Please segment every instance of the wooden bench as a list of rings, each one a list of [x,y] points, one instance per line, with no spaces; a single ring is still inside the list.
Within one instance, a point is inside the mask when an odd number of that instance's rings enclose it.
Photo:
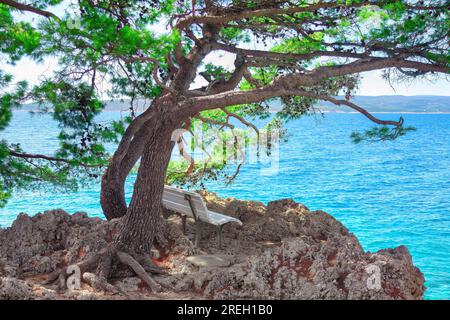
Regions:
[[[195,246],[198,247],[201,239],[201,230],[200,221],[216,226],[218,229],[219,247],[221,248],[222,242],[222,230],[224,225],[228,223],[235,222],[242,226],[242,221],[235,218],[212,211],[207,208],[202,198],[199,194],[192,192],[169,186],[165,186],[164,190],[162,203],[164,207],[181,215],[183,226],[183,232],[186,233],[186,220],[188,216],[195,220],[196,233]]]

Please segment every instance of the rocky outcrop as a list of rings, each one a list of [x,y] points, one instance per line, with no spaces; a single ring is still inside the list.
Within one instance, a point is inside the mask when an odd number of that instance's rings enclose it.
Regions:
[[[214,193],[202,193],[210,209],[239,218],[245,224],[241,227],[230,224],[224,228],[224,248],[218,248],[215,228],[205,224],[200,249],[193,248],[194,228],[192,223],[188,224],[187,236],[182,234],[181,219],[174,215],[161,221],[161,231],[156,240],[153,255],[153,262],[166,269],[169,274],[156,276],[160,282],[174,288],[163,293],[162,297],[173,298],[177,297],[227,299],[245,298],[282,299],[421,299],[424,291],[424,278],[420,270],[416,268],[406,247],[382,250],[375,253],[364,252],[356,237],[338,221],[323,211],[311,211],[305,206],[288,199],[271,202],[266,207],[263,203],[218,198]],[[72,264],[86,258],[105,247],[117,233],[120,220],[107,221],[89,217],[84,213],[68,214],[62,210],[54,210],[30,217],[24,214],[19,215],[11,227],[0,231],[0,299],[112,299],[143,298],[154,299],[155,297],[138,278],[126,275],[112,282],[122,291],[114,296],[95,291],[85,283],[80,290],[59,292],[54,288],[43,285],[46,275],[58,268]]]
[[[2,277],[0,280],[0,300],[27,300],[32,298],[33,296],[32,286],[25,281],[10,277]]]

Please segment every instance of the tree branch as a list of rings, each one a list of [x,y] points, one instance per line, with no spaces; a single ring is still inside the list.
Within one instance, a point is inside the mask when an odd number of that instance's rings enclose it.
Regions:
[[[430,64],[398,58],[373,58],[369,59],[363,59],[343,65],[333,66],[323,66],[306,73],[300,73],[287,75],[278,77],[269,85],[246,91],[229,91],[211,95],[193,97],[186,101],[181,108],[185,112],[189,114],[194,114],[204,110],[223,108],[228,106],[260,102],[275,97],[296,95],[301,87],[312,87],[320,83],[321,80],[325,79],[353,74],[380,69],[399,67],[414,69],[429,72],[433,72],[450,73],[449,67],[444,66],[432,65]]]
[[[246,10],[239,13],[233,14],[202,16],[190,16],[180,19],[175,27],[181,30],[192,24],[224,24],[231,21],[241,20],[243,19],[255,17],[270,16],[286,14],[290,14],[302,12],[308,12],[316,10],[322,8],[327,8],[338,7],[337,3],[321,3],[302,7],[298,6],[294,6],[287,8],[260,9],[258,10]]]
[[[194,95],[197,93],[201,95],[217,93],[232,90],[238,85],[244,76],[245,73],[248,72],[248,65],[243,56],[237,54],[235,62],[235,69],[228,80],[221,80],[213,81],[208,73],[202,72],[198,73],[207,81],[211,83],[207,86],[194,90],[190,90],[189,93]]]
[[[226,51],[231,53],[240,54],[246,57],[252,57],[277,59],[282,60],[290,59],[301,60],[306,60],[321,56],[336,57],[359,58],[366,58],[371,57],[365,53],[357,53],[338,51],[316,51],[309,53],[305,54],[287,53],[282,53],[270,51],[256,50],[245,49],[232,46],[221,43],[214,43],[214,50],[221,50]]]
[[[259,142],[260,134],[260,133],[257,127],[252,123],[248,121],[244,118],[234,113],[230,112],[225,108],[221,109],[228,115],[238,120],[243,124],[249,127],[250,127],[256,132],[258,140]]]
[[[52,18],[58,21],[60,21],[59,17],[54,14],[51,12],[37,8],[34,7],[30,5],[24,4],[11,0],[0,0],[0,3],[2,3],[8,6],[12,7],[21,11],[25,11],[34,13],[43,16],[47,18]]]
[[[25,159],[37,159],[50,161],[55,162],[60,162],[68,164],[73,165],[73,161],[68,160],[66,159],[48,156],[40,154],[31,154],[18,152],[11,149],[8,149],[9,155],[15,157]],[[79,163],[80,166],[87,168],[93,168],[100,167],[100,165],[91,165],[83,163]]]
[[[157,85],[161,86],[163,89],[175,94],[176,94],[176,91],[172,89],[172,88],[168,86],[159,79],[158,70],[160,63],[157,59],[150,58],[150,57],[133,56],[129,58],[122,58],[122,60],[129,63],[135,61],[150,62],[154,64],[153,73],[153,77]]]
[[[369,112],[365,109],[359,106],[352,102],[346,100],[338,99],[329,96],[317,94],[303,90],[299,90],[297,94],[299,96],[315,98],[319,100],[328,101],[336,105],[344,105],[353,109],[357,111],[365,116],[373,122],[382,125],[389,125],[398,127],[402,126],[404,121],[402,116],[399,121],[382,120],[374,116]]]
[[[206,123],[212,125],[217,125],[223,127],[225,126],[231,129],[234,129],[234,125],[227,123],[229,122],[224,122],[217,120],[208,118],[198,115],[195,118],[199,119],[201,122]]]
[[[337,2],[324,2],[320,1],[320,2],[303,6],[293,5],[286,8],[270,8],[251,10],[245,10],[238,13],[228,13],[221,15],[198,16],[194,15],[187,16],[179,20],[175,27],[181,30],[192,24],[214,24],[223,25],[231,21],[235,21],[257,17],[270,17],[284,15],[290,15],[303,12],[313,12],[320,9],[325,9],[338,8],[343,5]],[[356,8],[371,5],[377,6],[389,3],[389,1],[378,1],[362,1],[357,3],[353,3],[345,6],[347,8]],[[407,9],[424,10],[429,10],[446,8],[442,6],[410,5],[408,5]]]

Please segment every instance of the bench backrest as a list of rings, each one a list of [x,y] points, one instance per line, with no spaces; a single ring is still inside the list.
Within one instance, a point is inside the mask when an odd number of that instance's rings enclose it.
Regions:
[[[162,202],[164,207],[170,210],[196,218],[203,220],[208,220],[208,213],[207,208],[200,195],[196,193],[183,190],[175,187],[165,186],[163,193],[163,198]],[[187,198],[191,198],[191,203],[194,207],[195,213],[197,217],[193,215],[190,203]]]

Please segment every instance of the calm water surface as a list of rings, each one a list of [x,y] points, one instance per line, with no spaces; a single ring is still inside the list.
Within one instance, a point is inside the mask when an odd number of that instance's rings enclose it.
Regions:
[[[243,167],[235,183],[229,186],[208,182],[208,189],[221,195],[265,202],[282,198],[292,198],[307,205],[311,209],[323,209],[344,223],[359,239],[366,250],[375,251],[383,248],[406,245],[412,254],[415,264],[425,273],[428,299],[450,299],[450,114],[422,115],[408,114],[404,116],[408,125],[414,125],[418,130],[393,142],[353,145],[348,137],[355,128],[359,130],[372,126],[367,120],[356,114],[328,114],[323,118],[307,117],[289,124],[290,136],[289,141],[281,145],[279,173],[272,175],[261,175],[260,169],[267,164],[249,164]],[[92,216],[102,216],[99,204],[99,189],[97,185],[75,193],[59,194],[40,192],[18,192],[5,208],[0,210],[0,225],[7,228],[21,211],[31,214],[54,208],[63,208],[69,212],[86,211]],[[19,112],[14,115],[13,123],[6,131],[0,132],[0,139],[9,139],[21,142],[26,150],[32,152],[50,152],[59,146],[55,138],[58,130],[50,118]],[[119,117],[119,113],[109,112],[100,117],[105,121]],[[134,177],[130,177],[126,185],[129,199]],[[378,115],[383,118],[398,118],[399,115]]]

